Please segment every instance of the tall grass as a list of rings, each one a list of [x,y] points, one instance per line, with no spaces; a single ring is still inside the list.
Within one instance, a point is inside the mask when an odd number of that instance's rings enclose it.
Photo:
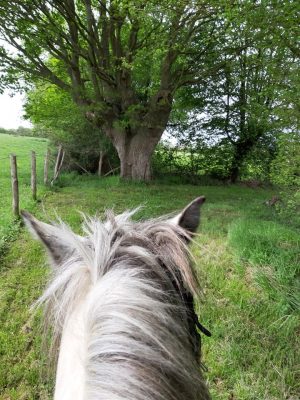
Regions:
[[[262,221],[255,219],[240,219],[231,226],[229,233],[229,242],[236,251],[242,261],[248,262],[255,269],[256,281],[275,302],[281,313],[286,315],[296,312],[300,312],[300,239],[299,232],[290,228],[284,226],[274,221]]]

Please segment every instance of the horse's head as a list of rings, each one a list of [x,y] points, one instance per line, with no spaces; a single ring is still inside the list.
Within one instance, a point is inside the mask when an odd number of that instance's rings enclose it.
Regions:
[[[207,399],[208,395],[197,367],[197,356],[200,343],[193,306],[193,297],[198,292],[198,281],[191,265],[187,245],[198,228],[200,217],[200,207],[206,198],[200,197],[191,202],[179,215],[140,222],[132,221],[133,212],[127,212],[116,216],[111,212],[106,212],[106,220],[85,218],[82,236],[76,235],[66,224],[50,225],[38,220],[26,212],[22,212],[23,219],[30,230],[46,247],[54,269],[53,277],[38,303],[46,304],[46,315],[51,324],[55,336],[61,340],[56,386],[56,399],[103,399],[145,399],[144,392],[154,399]],[[78,385],[70,389],[73,372],[77,371]],[[101,395],[93,397],[96,392]]]
[[[58,224],[48,224],[40,221],[26,211],[20,211],[25,223],[35,238],[40,240],[46,248],[52,264],[57,267],[70,258],[74,253],[78,244],[77,241],[88,244],[87,238],[72,234],[68,226],[62,223]],[[200,208],[206,199],[202,195],[194,200],[177,215],[172,218],[161,218],[149,221],[148,225],[165,222],[163,226],[165,229],[167,226],[183,239],[189,241],[196,231],[198,227],[200,219]],[[108,218],[102,225],[114,235],[121,235],[121,232],[128,223],[129,219],[135,212],[127,212],[115,217],[110,212],[106,213]],[[89,227],[92,221],[85,219]]]

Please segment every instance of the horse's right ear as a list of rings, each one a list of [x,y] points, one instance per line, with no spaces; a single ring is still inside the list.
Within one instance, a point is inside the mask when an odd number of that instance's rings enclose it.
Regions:
[[[200,221],[200,210],[201,206],[205,201],[205,196],[201,196],[195,199],[184,208],[183,211],[174,218],[171,219],[171,223],[172,223],[179,226],[185,230],[188,234],[192,234],[195,233],[199,225]]]
[[[46,249],[49,255],[52,262],[55,266],[59,265],[70,256],[73,252],[72,244],[66,240],[66,236],[64,230],[57,226],[44,223],[32,216],[29,212],[25,211],[21,211],[21,215],[26,225],[33,236],[35,238],[42,242]]]

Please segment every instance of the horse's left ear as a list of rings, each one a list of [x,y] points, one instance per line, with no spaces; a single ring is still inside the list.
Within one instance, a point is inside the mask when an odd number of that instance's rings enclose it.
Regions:
[[[34,217],[27,211],[21,211],[22,218],[31,233],[32,233],[33,237],[41,241],[45,247],[47,251],[54,266],[58,266],[69,257],[73,252],[73,248],[72,244],[66,238],[66,232],[61,228],[57,226],[44,223],[45,222],[40,221]]]
[[[172,219],[171,220],[172,223],[178,225],[189,233],[193,233],[192,234],[196,232],[199,225],[200,219],[200,211],[201,205],[205,202],[205,198],[206,197],[203,196],[199,197],[194,200],[184,208],[182,212]]]

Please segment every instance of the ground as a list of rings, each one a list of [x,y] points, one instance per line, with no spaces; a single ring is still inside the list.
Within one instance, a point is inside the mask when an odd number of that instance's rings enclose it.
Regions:
[[[211,338],[203,337],[203,358],[208,370],[206,374],[211,391],[214,400],[267,400],[300,399],[299,376],[299,301],[296,283],[299,275],[299,232],[297,227],[287,226],[278,218],[273,209],[263,203],[274,195],[274,189],[252,189],[239,186],[196,186],[164,183],[134,184],[119,182],[117,177],[102,179],[65,175],[61,179],[57,188],[39,198],[43,201],[36,205],[29,203],[30,210],[41,219],[48,221],[58,215],[80,233],[81,212],[102,215],[105,208],[113,208],[116,212],[142,205],[137,217],[146,218],[179,210],[195,197],[205,194],[207,201],[203,207],[201,227],[192,249],[203,292],[197,306],[201,323],[213,333]],[[44,252],[38,243],[34,242],[22,227],[1,256],[0,266],[0,400],[28,399],[51,399],[51,383],[43,367],[48,364],[47,353],[41,351],[41,333],[39,329],[39,314],[33,318],[30,308],[43,289],[48,273]]]

